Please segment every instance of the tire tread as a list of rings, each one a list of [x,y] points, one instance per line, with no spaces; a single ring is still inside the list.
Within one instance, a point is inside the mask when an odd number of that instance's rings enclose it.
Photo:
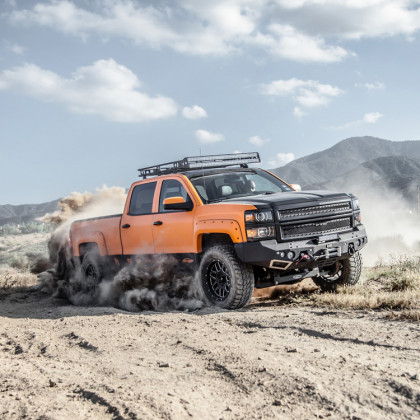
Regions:
[[[234,299],[229,305],[228,309],[238,309],[243,307],[251,300],[254,287],[254,275],[252,266],[242,263],[237,257],[232,245],[217,245],[210,248],[207,252],[214,251],[224,254],[228,259],[232,267],[234,272],[233,274],[236,280],[236,288],[235,286],[236,293]]]

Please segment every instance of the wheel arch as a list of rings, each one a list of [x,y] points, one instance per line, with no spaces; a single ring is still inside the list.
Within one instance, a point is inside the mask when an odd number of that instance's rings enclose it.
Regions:
[[[216,220],[204,220],[197,222],[195,227],[196,249],[198,253],[205,251],[207,248],[209,243],[212,245],[218,244],[223,245],[231,245],[235,243],[239,243],[244,242],[243,235],[239,223],[235,220],[218,219]]]
[[[201,248],[202,252],[204,252],[211,247],[215,246],[216,245],[233,245],[233,243],[232,239],[229,234],[225,233],[209,233],[205,234],[201,234]]]
[[[98,255],[100,255],[100,249],[97,243],[95,242],[86,242],[79,244],[79,248],[78,246],[79,252],[80,260],[84,260],[82,259],[89,253],[94,253]]]
[[[78,253],[81,259],[88,252],[93,251],[97,252],[100,256],[104,256],[108,255],[108,250],[106,244],[105,238],[102,232],[91,232],[88,236],[77,242],[76,247]]]

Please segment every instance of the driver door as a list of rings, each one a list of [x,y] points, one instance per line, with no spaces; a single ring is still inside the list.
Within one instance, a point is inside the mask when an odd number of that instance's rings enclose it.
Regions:
[[[192,201],[191,197],[183,183],[177,179],[167,179],[162,181],[160,192],[158,213],[154,214],[153,219],[153,234],[155,241],[155,253],[176,254],[191,253],[195,252],[194,235],[194,219],[195,205],[192,211],[180,210],[165,210],[163,206],[163,202],[166,198],[182,196],[186,202]]]

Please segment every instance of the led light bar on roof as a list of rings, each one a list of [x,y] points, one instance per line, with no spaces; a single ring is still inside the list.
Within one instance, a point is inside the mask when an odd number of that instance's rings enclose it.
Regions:
[[[248,153],[238,153],[234,154],[212,155],[188,157],[181,160],[161,164],[139,169],[139,176],[145,177],[162,175],[172,173],[208,168],[222,168],[232,166],[236,166],[247,167],[248,164],[253,163],[260,163],[260,158],[258,152],[252,152]]]
[[[220,167],[220,165],[226,166],[246,164],[253,163],[259,163],[260,159],[259,155],[256,151],[251,153],[239,153],[235,154],[213,155],[201,156],[189,157],[185,158],[189,168],[199,168],[204,167],[208,168],[215,167]]]

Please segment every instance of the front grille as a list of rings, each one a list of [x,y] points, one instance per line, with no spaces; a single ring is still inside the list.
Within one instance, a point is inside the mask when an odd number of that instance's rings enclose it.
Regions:
[[[279,210],[278,215],[280,220],[285,220],[297,217],[314,216],[318,216],[329,215],[333,213],[340,212],[351,211],[351,206],[350,201],[346,201],[344,202],[340,202],[300,208],[284,210]]]
[[[281,226],[281,234],[283,239],[287,239],[303,237],[316,236],[332,233],[340,232],[348,230],[352,228],[351,221],[351,216],[342,218],[318,222],[308,223],[298,223],[290,225]]]

